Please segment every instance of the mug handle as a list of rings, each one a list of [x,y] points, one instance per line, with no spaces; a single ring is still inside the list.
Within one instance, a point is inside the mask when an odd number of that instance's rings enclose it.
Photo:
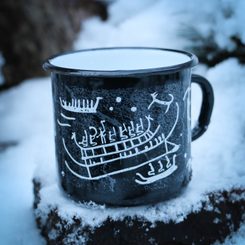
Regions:
[[[198,118],[198,122],[192,130],[192,141],[193,141],[200,137],[207,129],[210,122],[210,120],[212,113],[214,102],[214,96],[213,89],[211,85],[208,80],[201,76],[196,74],[193,74],[191,80],[192,83],[195,83],[199,85],[201,89],[202,93],[202,103],[200,113]]]

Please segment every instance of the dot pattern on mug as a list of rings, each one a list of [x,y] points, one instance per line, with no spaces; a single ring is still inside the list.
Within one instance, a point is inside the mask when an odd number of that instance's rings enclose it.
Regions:
[[[131,107],[131,111],[134,112],[138,111],[137,110],[137,108],[135,107]]]
[[[122,99],[121,97],[116,97],[116,102],[119,103],[123,100]]]

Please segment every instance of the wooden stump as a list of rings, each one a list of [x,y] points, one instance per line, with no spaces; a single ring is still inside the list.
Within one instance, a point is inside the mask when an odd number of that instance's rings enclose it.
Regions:
[[[229,190],[222,190],[202,195],[199,201],[196,200],[189,205],[185,206],[184,198],[179,198],[163,203],[147,206],[124,208],[109,208],[92,204],[83,205],[76,203],[68,198],[59,188],[57,184],[43,184],[41,178],[37,178],[33,180],[35,198],[34,205],[36,222],[48,244],[114,244],[133,244],[137,245],[152,244],[170,245],[170,244],[187,245],[196,244],[205,245],[212,244],[216,241],[223,241],[231,232],[235,231],[239,228],[242,221],[245,208],[245,188],[233,188]]]

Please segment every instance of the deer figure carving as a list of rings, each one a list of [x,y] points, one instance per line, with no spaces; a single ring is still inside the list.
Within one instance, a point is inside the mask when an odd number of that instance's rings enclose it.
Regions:
[[[149,110],[153,104],[156,103],[158,104],[167,106],[165,113],[167,113],[172,102],[173,102],[174,98],[172,94],[167,94],[171,97],[170,101],[165,101],[157,99],[158,93],[155,92],[151,94],[152,99],[153,99],[152,101],[148,107]]]

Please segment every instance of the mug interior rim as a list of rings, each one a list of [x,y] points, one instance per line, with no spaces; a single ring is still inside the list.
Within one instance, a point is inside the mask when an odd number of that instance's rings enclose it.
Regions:
[[[171,73],[179,71],[183,69],[190,68],[198,64],[198,59],[196,55],[190,52],[185,51],[181,50],[164,48],[150,47],[107,47],[105,48],[99,48],[85,49],[65,52],[59,53],[49,58],[44,62],[43,67],[44,70],[69,75],[92,76],[103,76],[107,77],[116,76],[128,76],[140,74],[163,73]],[[83,52],[103,51],[116,50],[126,50],[130,50],[134,49],[135,50],[149,50],[171,52],[184,55],[188,57],[188,61],[182,62],[174,65],[166,66],[162,66],[151,68],[135,69],[111,70],[89,69],[72,68],[68,67],[61,66],[53,64],[51,61],[62,56],[76,54]]]

